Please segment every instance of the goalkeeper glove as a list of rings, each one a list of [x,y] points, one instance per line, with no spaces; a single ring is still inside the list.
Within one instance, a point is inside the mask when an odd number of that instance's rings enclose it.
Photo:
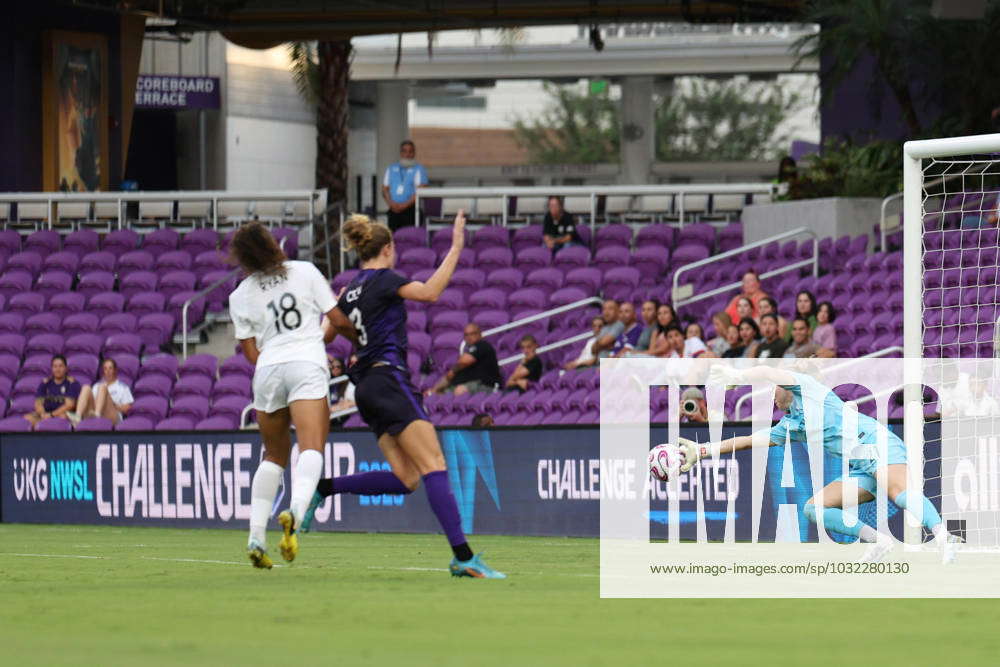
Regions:
[[[742,371],[720,364],[716,364],[711,367],[708,374],[708,384],[728,386],[742,384],[743,380],[743,375]]]
[[[680,467],[680,472],[685,473],[695,466],[698,461],[704,458],[719,456],[719,444],[700,444],[685,438],[678,438],[678,447],[681,451],[683,463]]]

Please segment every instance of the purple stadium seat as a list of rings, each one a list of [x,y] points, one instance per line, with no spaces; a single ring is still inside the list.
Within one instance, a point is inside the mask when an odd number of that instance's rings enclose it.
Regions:
[[[91,252],[96,252],[99,248],[100,237],[98,233],[92,230],[82,229],[71,233],[66,236],[63,241],[63,250],[74,254],[79,258]]]
[[[120,281],[119,291],[129,300],[136,294],[142,292],[155,292],[159,279],[156,273],[147,271],[138,271],[129,274]]]
[[[163,229],[158,229],[146,235],[142,241],[142,249],[147,251],[156,255],[176,250],[178,249],[180,241],[180,234],[173,229],[165,228]]]
[[[36,335],[50,332],[59,331],[65,335],[65,326],[62,318],[55,314],[50,312],[41,312],[27,318],[24,324],[24,334],[29,338]]]
[[[528,273],[533,270],[550,266],[552,262],[552,258],[551,251],[547,248],[539,246],[531,246],[524,249],[518,252],[515,264],[516,268],[525,273]]]
[[[169,299],[178,293],[194,291],[196,284],[196,277],[188,271],[172,271],[161,276],[158,288],[158,291],[165,295]]]
[[[45,353],[36,353],[38,352],[27,355],[20,369],[20,376],[31,374],[48,376],[51,371],[51,365],[52,355]],[[77,374],[74,368],[73,374]]]
[[[642,283],[647,284],[657,283],[669,264],[669,252],[665,247],[649,246],[636,249],[631,258],[631,266],[639,271]]]
[[[159,422],[154,429],[157,431],[189,431],[194,429],[195,421],[189,415],[178,415],[166,419]]]
[[[456,288],[462,290],[466,297],[478,290],[483,288],[486,279],[486,275],[484,271],[474,268],[456,269],[449,284],[450,287]]]
[[[213,381],[217,372],[218,360],[214,355],[208,354],[194,354],[182,363],[179,369],[179,376],[182,378],[188,375],[200,375],[208,378]]]
[[[491,225],[482,227],[475,232],[470,246],[478,252],[490,247],[507,247],[510,242],[510,236],[508,231],[505,227]]]
[[[252,395],[252,388],[251,379],[244,375],[231,375],[221,379],[215,383],[211,390],[212,397],[216,400],[226,396],[233,396],[244,399],[244,404]],[[184,380],[204,379],[197,376],[190,376]],[[173,394],[177,395],[176,387]]]
[[[328,354],[332,355],[334,358],[346,361],[353,352],[353,344],[344,337],[338,337],[327,347],[328,351]],[[237,354],[242,355],[242,351],[238,351]],[[252,368],[251,370],[251,377],[252,375]]]
[[[23,355],[26,342],[24,335],[12,333],[0,333],[0,353],[10,354],[19,358]]]
[[[562,271],[553,267],[545,267],[547,268],[536,269],[527,274],[524,284],[524,288],[529,288],[534,287],[550,293],[559,289],[563,286],[564,280],[564,275]]]
[[[491,310],[504,310],[507,306],[507,298],[505,292],[495,288],[486,288],[475,292],[471,294],[467,302],[467,307],[470,315],[474,320],[479,313]]]
[[[294,260],[298,258],[298,230],[293,228],[285,227],[272,229],[272,234],[285,254],[288,258]],[[214,249],[208,248],[205,251]]]
[[[416,281],[425,282],[431,278],[434,273],[434,269],[424,269],[415,272],[410,278]],[[418,302],[408,302],[407,306],[410,308],[421,308],[425,306],[425,304]]]
[[[82,384],[86,384],[94,380],[98,376],[100,360],[96,355],[82,354],[72,354],[67,356],[67,364],[70,374],[74,375]],[[48,369],[45,374],[48,374]]]
[[[407,315],[407,331],[425,331],[427,324],[427,316],[425,311],[421,310],[408,310]]]
[[[114,275],[110,273],[101,271],[94,271],[89,273],[82,275],[75,291],[81,294],[89,299],[98,294],[111,292],[114,286]]]
[[[23,249],[26,251],[34,251],[43,257],[60,250],[61,242],[61,238],[59,232],[52,230],[40,230],[32,233],[25,239]]]
[[[144,377],[147,375],[160,375],[169,378],[171,383],[176,376],[179,366],[179,361],[173,354],[163,353],[158,353],[146,357],[141,368],[140,377]]]
[[[548,299],[548,308],[555,308],[585,299],[595,295],[587,293],[576,287],[566,287],[551,294]],[[577,326],[579,322],[589,317],[589,309],[580,308],[553,315],[549,324],[556,328],[563,328],[569,326]]]
[[[55,270],[75,275],[80,264],[80,256],[72,252],[63,251],[52,254],[45,258],[42,267],[43,272]]]
[[[528,309],[536,309],[540,310],[544,309],[547,299],[546,293],[539,289],[535,288],[522,288],[508,295],[508,306],[511,312],[515,312]]]
[[[34,276],[29,272],[22,270],[7,270],[0,278],[0,294],[8,301],[13,296],[30,290],[34,280]]]
[[[447,311],[461,310],[465,310],[465,296],[462,290],[450,287],[445,289],[434,303],[428,304],[427,309],[428,319],[432,324],[437,314]]]
[[[509,292],[521,288],[524,280],[524,273],[518,269],[510,268],[500,268],[487,273],[486,288],[495,288],[500,289],[505,292]]]
[[[438,375],[457,359],[459,345],[462,341],[462,333],[460,332],[442,334],[433,340],[431,354],[436,366]]]
[[[180,242],[180,249],[186,251],[190,256],[195,257],[204,252],[217,250],[219,243],[219,234],[215,230],[204,228],[202,229],[195,229],[185,234]]]
[[[213,399],[210,414],[232,416],[238,420],[244,408],[251,402],[249,394],[245,395],[229,394],[220,394],[213,392]]]
[[[452,227],[446,227],[436,231],[432,236],[430,244],[430,248],[439,256],[442,252],[447,250],[451,245],[452,239]],[[465,230],[466,241],[465,246],[469,247],[469,231]]]
[[[78,272],[83,275],[96,271],[111,273],[114,272],[117,260],[114,254],[106,251],[90,252],[82,258],[78,266]]]
[[[236,354],[227,358],[220,364],[219,371],[220,382],[224,379],[232,377],[246,378],[247,379],[252,378],[254,372],[254,368],[243,354]]]
[[[224,310],[228,303],[229,296],[235,288],[237,279],[236,275],[230,275],[232,270],[225,270],[223,271],[214,271],[204,274],[199,280],[197,286],[198,291],[206,289],[217,282],[222,281],[220,285],[211,291],[206,297],[206,307],[209,311],[218,313]]]
[[[162,274],[174,271],[190,271],[192,264],[192,256],[183,250],[175,250],[162,253],[156,256],[155,265],[155,271]]]
[[[134,406],[128,417],[122,421],[115,425],[115,431],[132,432],[152,431],[154,422],[148,418],[140,415],[134,415]]]
[[[18,269],[22,270],[30,274],[33,278],[39,274],[43,260],[42,255],[34,251],[22,251],[11,256],[8,260],[5,271],[9,273],[13,270]]]
[[[16,356],[7,352],[2,352],[0,355],[0,377],[5,377],[9,379],[15,378],[18,372],[20,365],[20,355]]]
[[[190,373],[176,381],[170,396],[175,400],[181,397],[188,396],[195,396],[207,400],[212,391],[213,383],[212,379],[206,376],[193,374]]]
[[[595,246],[598,250],[603,247],[617,245],[627,247],[631,244],[632,236],[632,230],[628,225],[622,224],[610,224],[598,228],[595,239]]]
[[[139,318],[137,332],[147,350],[159,349],[170,342],[173,334],[175,321],[173,315],[169,313],[148,313]]]
[[[416,247],[427,247],[428,244],[426,228],[410,227],[405,227],[394,232],[394,243],[398,253],[402,253],[406,249]]]
[[[9,255],[15,254],[21,250],[21,236],[16,230],[0,230],[0,252],[4,252]]]
[[[62,418],[48,418],[50,419],[45,419],[35,425],[34,430],[38,432],[65,432],[72,431],[72,425],[68,419]]]
[[[113,356],[122,354],[139,355],[142,349],[142,340],[138,335],[129,333],[121,333],[108,336],[103,347],[103,352],[104,356]]]
[[[99,333],[106,337],[116,334],[129,333],[135,333],[138,321],[136,315],[129,313],[120,312],[107,315],[101,319],[99,327]]]
[[[573,246],[563,249],[557,252],[553,261],[553,266],[561,270],[564,274],[573,269],[587,266],[590,264],[591,254],[588,248],[580,246]]]
[[[8,417],[0,420],[0,432],[31,432],[31,424],[19,414],[14,416]]]
[[[130,296],[126,310],[138,317],[154,313],[161,313],[162,315],[166,301],[166,297],[161,293],[153,291],[147,291],[134,294]]]
[[[628,249],[622,246],[606,246],[598,250],[594,257],[593,266],[597,268],[602,274],[613,268],[618,267],[628,266],[630,259],[630,255]]]
[[[101,249],[110,253],[116,257],[137,249],[139,245],[140,237],[138,233],[131,229],[122,229],[110,232],[105,236],[101,245]]]
[[[172,403],[170,410],[170,417],[187,417],[196,422],[206,418],[209,411],[209,402],[205,396],[188,395],[184,397],[175,399]]]
[[[235,430],[239,428],[239,419],[228,415],[217,415],[198,421],[194,428],[200,431],[222,431]]]
[[[227,265],[223,256],[218,250],[209,250],[196,255],[193,265],[193,270],[199,279],[213,272],[230,271],[234,268]]]
[[[420,332],[413,332],[408,335],[408,340],[410,349],[418,353],[422,358],[426,357],[430,354],[432,347],[432,340],[429,334]]]
[[[172,378],[164,375],[154,374],[146,374],[136,381],[132,390],[134,395],[138,401],[146,398],[153,397],[163,400],[163,409],[165,415],[166,407],[166,400],[169,396],[173,386],[173,382]]]
[[[477,268],[488,274],[499,269],[510,268],[513,263],[513,253],[509,247],[489,247],[479,250],[477,254]]]
[[[124,305],[125,297],[119,293],[109,291],[96,294],[90,297],[88,301],[87,308],[88,312],[92,312],[102,318],[113,313],[122,312]]]
[[[605,275],[604,280],[604,290],[607,297],[619,300],[630,299],[637,288],[641,277],[639,270],[634,267],[626,266],[610,269]]]
[[[111,431],[113,430],[114,424],[111,420],[101,417],[91,417],[82,420],[76,425],[75,430],[88,432]]]
[[[434,267],[436,262],[436,254],[432,249],[424,247],[414,247],[404,251],[400,256],[396,266],[397,270],[405,275],[409,276],[417,271]]]
[[[9,334],[20,334],[24,332],[25,318],[24,314],[14,313],[2,313],[0,316],[0,333]]]
[[[443,333],[454,331],[462,331],[465,326],[469,321],[469,317],[465,310],[450,310],[436,313],[431,319],[429,333],[433,338]]]
[[[580,289],[589,295],[595,295],[599,292],[602,279],[602,273],[600,269],[593,267],[585,267],[574,269],[566,274],[566,278],[564,283],[564,287],[572,287]]]
[[[166,397],[155,394],[146,393],[142,394],[136,393],[136,398],[131,410],[129,412],[129,418],[140,417],[144,417],[155,423],[166,416],[168,409],[168,401]],[[135,390],[140,391],[138,383]]]
[[[508,323],[510,319],[509,314],[503,310],[486,310],[479,313],[472,317],[473,321],[477,323],[483,331],[501,326]]]
[[[543,240],[543,232],[542,225],[533,224],[518,228],[514,232],[511,243],[511,245],[515,252],[519,254],[524,249],[542,246]]]
[[[707,258],[710,253],[709,249],[703,245],[692,243],[688,243],[679,246],[673,253],[672,262],[672,266],[677,267]]]
[[[26,318],[43,311],[45,304],[45,296],[37,292],[25,292],[11,296],[8,300],[6,308],[8,313],[16,313],[21,315]]]
[[[117,259],[117,271],[119,278],[123,278],[136,271],[153,271],[155,267],[155,262],[154,255],[145,250],[139,250],[126,253]]]
[[[635,247],[638,248],[654,245],[670,248],[674,245],[677,230],[673,227],[663,224],[649,224],[642,227],[635,236]]]

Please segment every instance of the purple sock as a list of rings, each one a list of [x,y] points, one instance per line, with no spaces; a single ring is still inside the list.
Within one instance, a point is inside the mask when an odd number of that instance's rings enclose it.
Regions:
[[[372,471],[333,478],[332,483],[331,493],[349,493],[359,495],[402,494],[409,494],[413,492],[393,473],[388,471]]]
[[[423,476],[425,490],[431,507],[443,529],[451,547],[466,545],[466,539],[461,527],[461,520],[458,508],[450,486],[447,471],[442,470],[429,473]]]

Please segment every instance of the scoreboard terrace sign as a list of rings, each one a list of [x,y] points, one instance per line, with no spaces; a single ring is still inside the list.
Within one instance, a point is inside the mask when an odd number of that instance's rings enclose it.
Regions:
[[[220,106],[219,77],[167,75],[139,75],[135,93],[135,108],[184,110],[199,109],[218,109]]]

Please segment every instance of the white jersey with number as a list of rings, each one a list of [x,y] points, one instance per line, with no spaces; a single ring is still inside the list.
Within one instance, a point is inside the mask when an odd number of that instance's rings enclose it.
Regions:
[[[244,279],[229,298],[229,307],[235,330],[235,337],[239,340],[255,338],[260,355],[256,364],[258,368],[288,362],[304,361],[314,363],[326,369],[327,363],[321,323],[322,316],[337,305],[329,283],[312,263],[301,261],[285,261],[284,265],[287,271],[284,277],[253,274]]]

